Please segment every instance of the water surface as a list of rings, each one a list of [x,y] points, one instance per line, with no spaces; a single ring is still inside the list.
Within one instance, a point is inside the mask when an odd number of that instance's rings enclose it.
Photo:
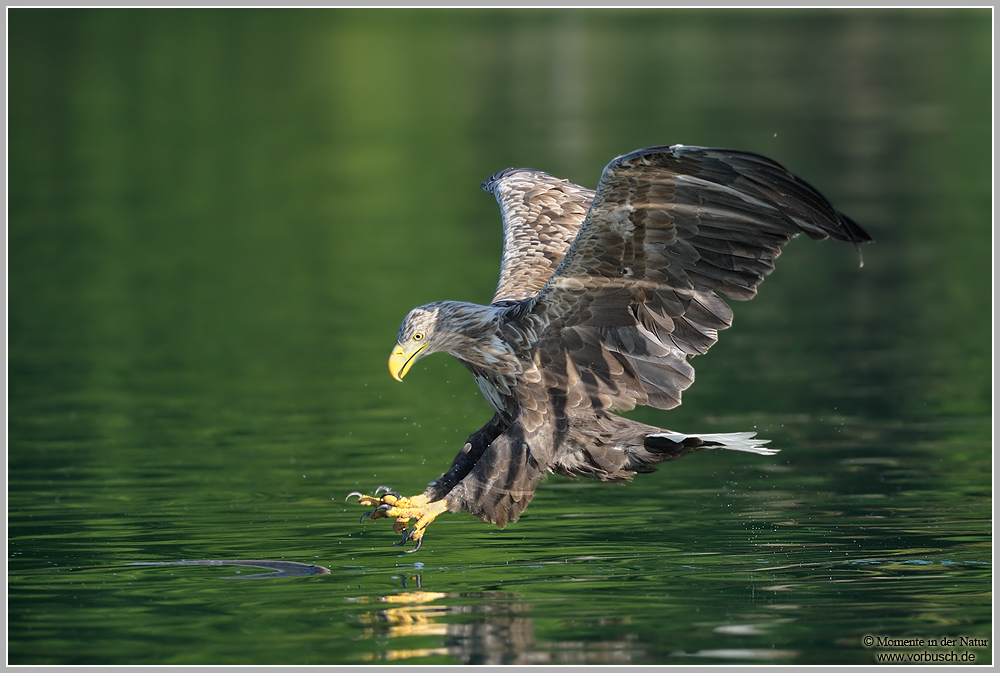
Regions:
[[[882,652],[940,653],[991,663],[991,646],[865,647],[865,637],[990,639],[992,625],[990,310],[990,13],[986,11],[564,11],[223,11],[11,10],[9,14],[8,389],[8,661],[13,664],[691,663],[872,664]],[[401,386],[384,366],[400,319],[415,305],[442,298],[487,302],[496,283],[501,237],[496,204],[477,185],[501,167],[530,165],[593,187],[608,159],[638,147],[675,142],[735,147],[771,155],[817,186],[875,236],[862,269],[851,246],[793,240],[754,301],[735,305],[735,324],[696,366],[698,379],[676,411],[635,410],[635,418],[685,432],[756,430],[782,452],[774,457],[702,452],[623,486],[550,478],[519,522],[500,532],[465,514],[443,516],[431,526],[419,554],[404,554],[386,521],[358,523],[360,509],[343,496],[383,484],[414,494],[445,469],[467,435],[489,419],[489,410],[464,368],[441,354],[418,363]]]

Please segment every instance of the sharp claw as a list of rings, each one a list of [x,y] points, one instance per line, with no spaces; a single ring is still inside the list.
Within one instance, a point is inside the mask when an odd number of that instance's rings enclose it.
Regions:
[[[377,496],[381,493],[385,493],[393,496],[397,498],[402,498],[402,496],[387,486],[381,485],[375,489],[374,495]]]
[[[374,495],[366,495],[357,491],[353,491],[346,496],[345,501],[357,496],[362,506],[374,506],[373,510],[368,511],[361,515],[360,523],[369,518],[374,520],[391,516],[398,517],[393,529],[398,531],[402,528],[401,539],[392,546],[402,546],[411,541],[415,542],[414,548],[405,551],[410,554],[421,549],[424,529],[428,523],[442,511],[440,508],[441,502],[431,503],[431,511],[424,516],[424,498],[416,499],[417,503],[410,501],[383,484],[375,488]],[[414,518],[421,519],[422,515],[426,520],[421,527],[415,526],[408,530],[405,523]],[[382,493],[393,496],[388,503],[384,497],[377,497]]]

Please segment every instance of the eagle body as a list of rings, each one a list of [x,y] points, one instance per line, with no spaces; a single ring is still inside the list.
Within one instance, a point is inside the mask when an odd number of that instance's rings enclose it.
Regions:
[[[371,496],[352,493],[373,510],[361,518],[395,517],[397,532],[420,548],[426,527],[439,513],[464,510],[501,527],[518,519],[547,473],[620,482],[699,449],[723,448],[767,455],[775,453],[751,433],[685,435],[634,421],[615,414],[641,404],[667,410],[680,404],[681,394],[695,380],[690,358],[705,353],[732,321],[732,311],[720,295],[737,300],[751,299],[786,242],[798,233],[859,243],[872,240],[858,225],[837,210],[816,190],[770,159],[749,152],[677,145],[640,149],[609,162],[595,192],[533,169],[506,169],[481,185],[499,201],[504,225],[504,248],[497,290],[489,306],[444,300],[413,309],[403,321],[389,363],[391,374],[400,381],[415,361],[433,352],[447,352],[467,366],[495,413],[491,421],[468,438],[450,468],[420,495],[408,499],[382,486]]]

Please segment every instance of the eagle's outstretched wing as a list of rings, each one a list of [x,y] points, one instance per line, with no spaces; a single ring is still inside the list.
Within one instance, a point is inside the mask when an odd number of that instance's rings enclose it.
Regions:
[[[495,196],[501,208],[504,230],[504,249],[498,286],[491,304],[518,301],[535,296],[550,278],[578,233],[593,199],[595,192],[537,170],[511,168],[497,173],[482,184],[482,188]]]
[[[758,284],[770,273],[782,246],[800,232],[817,239],[831,237],[857,244],[871,239],[859,226],[838,211],[818,191],[770,159],[753,153],[676,145],[641,149],[613,160],[605,169],[588,215],[559,266],[534,300],[522,322],[534,335],[549,389],[564,396],[566,407],[587,406],[623,410],[641,404],[667,409],[679,405],[681,392],[694,381],[688,356],[706,352],[717,339],[717,331],[731,325],[732,311],[716,293],[735,299],[753,298]]]

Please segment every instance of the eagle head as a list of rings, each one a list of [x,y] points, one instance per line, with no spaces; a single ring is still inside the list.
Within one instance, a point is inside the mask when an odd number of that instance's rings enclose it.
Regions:
[[[402,323],[389,359],[389,371],[396,380],[400,381],[416,361],[429,354],[441,351],[447,352],[465,362],[488,368],[496,367],[501,356],[509,350],[500,340],[497,334],[499,315],[498,308],[451,301],[443,301],[417,307],[408,314]]]
[[[396,380],[401,381],[405,375],[416,361],[436,350],[435,337],[439,307],[431,304],[413,309],[406,317],[400,327],[397,337],[397,342],[391,353],[389,360],[389,371]]]

